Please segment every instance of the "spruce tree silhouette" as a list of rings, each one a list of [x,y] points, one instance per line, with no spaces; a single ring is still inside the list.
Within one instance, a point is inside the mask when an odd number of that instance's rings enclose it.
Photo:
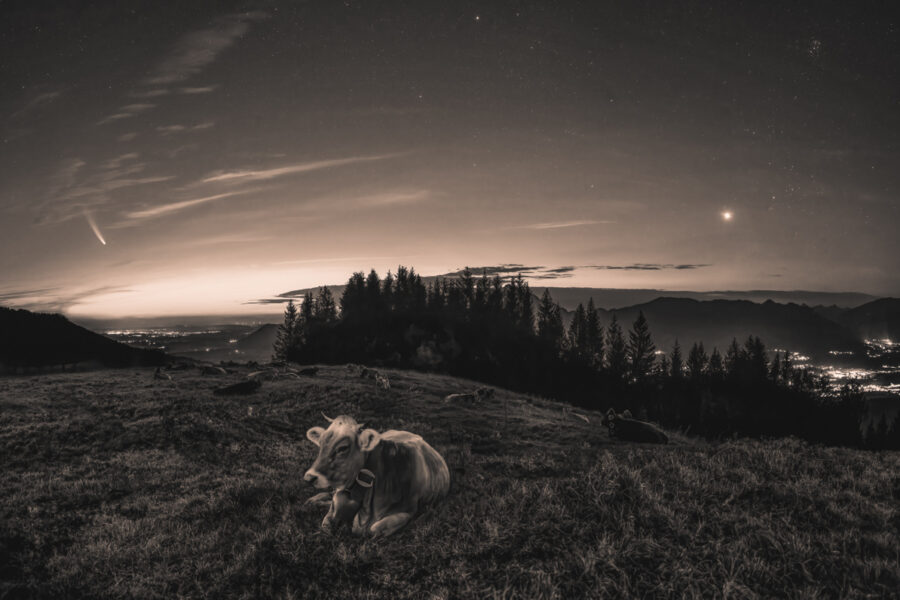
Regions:
[[[629,339],[627,350],[631,379],[636,382],[643,382],[651,371],[655,360],[655,346],[652,339],[647,321],[641,310],[629,333]]]
[[[288,303],[285,309],[283,322],[279,325],[273,350],[273,356],[274,360],[281,361],[287,360],[291,349],[296,345],[298,332],[298,313],[292,299]]]
[[[676,380],[680,380],[683,376],[684,372],[684,364],[680,345],[676,337],[673,347],[670,360],[671,366],[671,377]]]
[[[695,342],[690,350],[688,358],[687,365],[689,376],[692,381],[699,381],[705,373],[707,368],[708,358],[704,349],[702,342]]]

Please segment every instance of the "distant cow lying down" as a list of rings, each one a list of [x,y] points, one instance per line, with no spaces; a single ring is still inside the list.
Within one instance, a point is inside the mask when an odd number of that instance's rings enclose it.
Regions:
[[[492,388],[482,387],[477,389],[474,393],[459,393],[447,395],[444,399],[444,402],[451,403],[471,403],[478,399],[486,400],[493,397],[494,391]]]
[[[654,425],[633,418],[629,410],[617,415],[614,410],[610,408],[602,422],[608,427],[610,437],[615,437],[625,440],[638,442],[661,443],[668,443],[668,436]]]
[[[380,433],[372,429],[365,429],[350,416],[340,416],[330,421],[329,428],[313,427],[307,431],[307,438],[319,447],[318,457],[303,479],[321,491],[333,487],[336,491],[329,511],[322,522],[322,530],[331,531],[336,521],[352,519],[352,531],[356,534],[368,534],[377,537],[390,535],[404,526],[424,507],[439,502],[449,491],[449,471],[443,458],[420,436],[404,431],[391,430]],[[353,500],[349,514],[346,508],[348,498]],[[315,501],[328,494],[319,494],[309,500]],[[363,493],[359,487],[367,488]]]

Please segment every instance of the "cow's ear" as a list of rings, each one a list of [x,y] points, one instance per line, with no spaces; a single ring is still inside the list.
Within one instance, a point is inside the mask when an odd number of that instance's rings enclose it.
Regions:
[[[361,450],[365,452],[371,451],[377,446],[380,441],[380,434],[373,429],[364,429],[359,435],[359,445]]]
[[[309,429],[306,434],[308,439],[313,443],[318,446],[320,445],[320,437],[324,434],[325,430],[321,427],[316,426]]]

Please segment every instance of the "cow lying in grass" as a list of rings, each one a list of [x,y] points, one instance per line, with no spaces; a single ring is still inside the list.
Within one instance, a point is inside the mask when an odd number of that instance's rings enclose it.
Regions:
[[[608,427],[610,437],[615,437],[623,440],[639,442],[660,443],[668,443],[668,436],[654,425],[633,418],[630,411],[626,410],[621,414],[616,414],[614,410],[610,407],[602,423]]]
[[[330,421],[329,428],[313,427],[307,431],[307,438],[319,447],[318,457],[303,479],[320,490],[335,488],[330,508],[321,525],[323,530],[331,531],[335,523],[352,520],[352,531],[356,534],[370,534],[377,537],[390,535],[411,521],[420,510],[441,500],[449,490],[449,471],[442,456],[419,436],[408,432],[391,430],[380,433],[372,429],[365,429],[350,416],[340,416]],[[320,502],[330,494],[322,492],[309,500]]]

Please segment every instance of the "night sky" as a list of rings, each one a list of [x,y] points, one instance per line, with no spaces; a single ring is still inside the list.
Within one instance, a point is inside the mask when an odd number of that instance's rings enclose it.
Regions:
[[[900,296],[900,212],[897,197],[900,181],[900,36],[890,3],[756,2],[343,2],[175,3],[122,1],[99,4],[0,1],[0,304],[97,316],[261,312],[251,301],[300,287],[343,282],[352,271],[411,265],[424,275],[508,263],[542,267],[553,285],[684,290],[808,289]]]

